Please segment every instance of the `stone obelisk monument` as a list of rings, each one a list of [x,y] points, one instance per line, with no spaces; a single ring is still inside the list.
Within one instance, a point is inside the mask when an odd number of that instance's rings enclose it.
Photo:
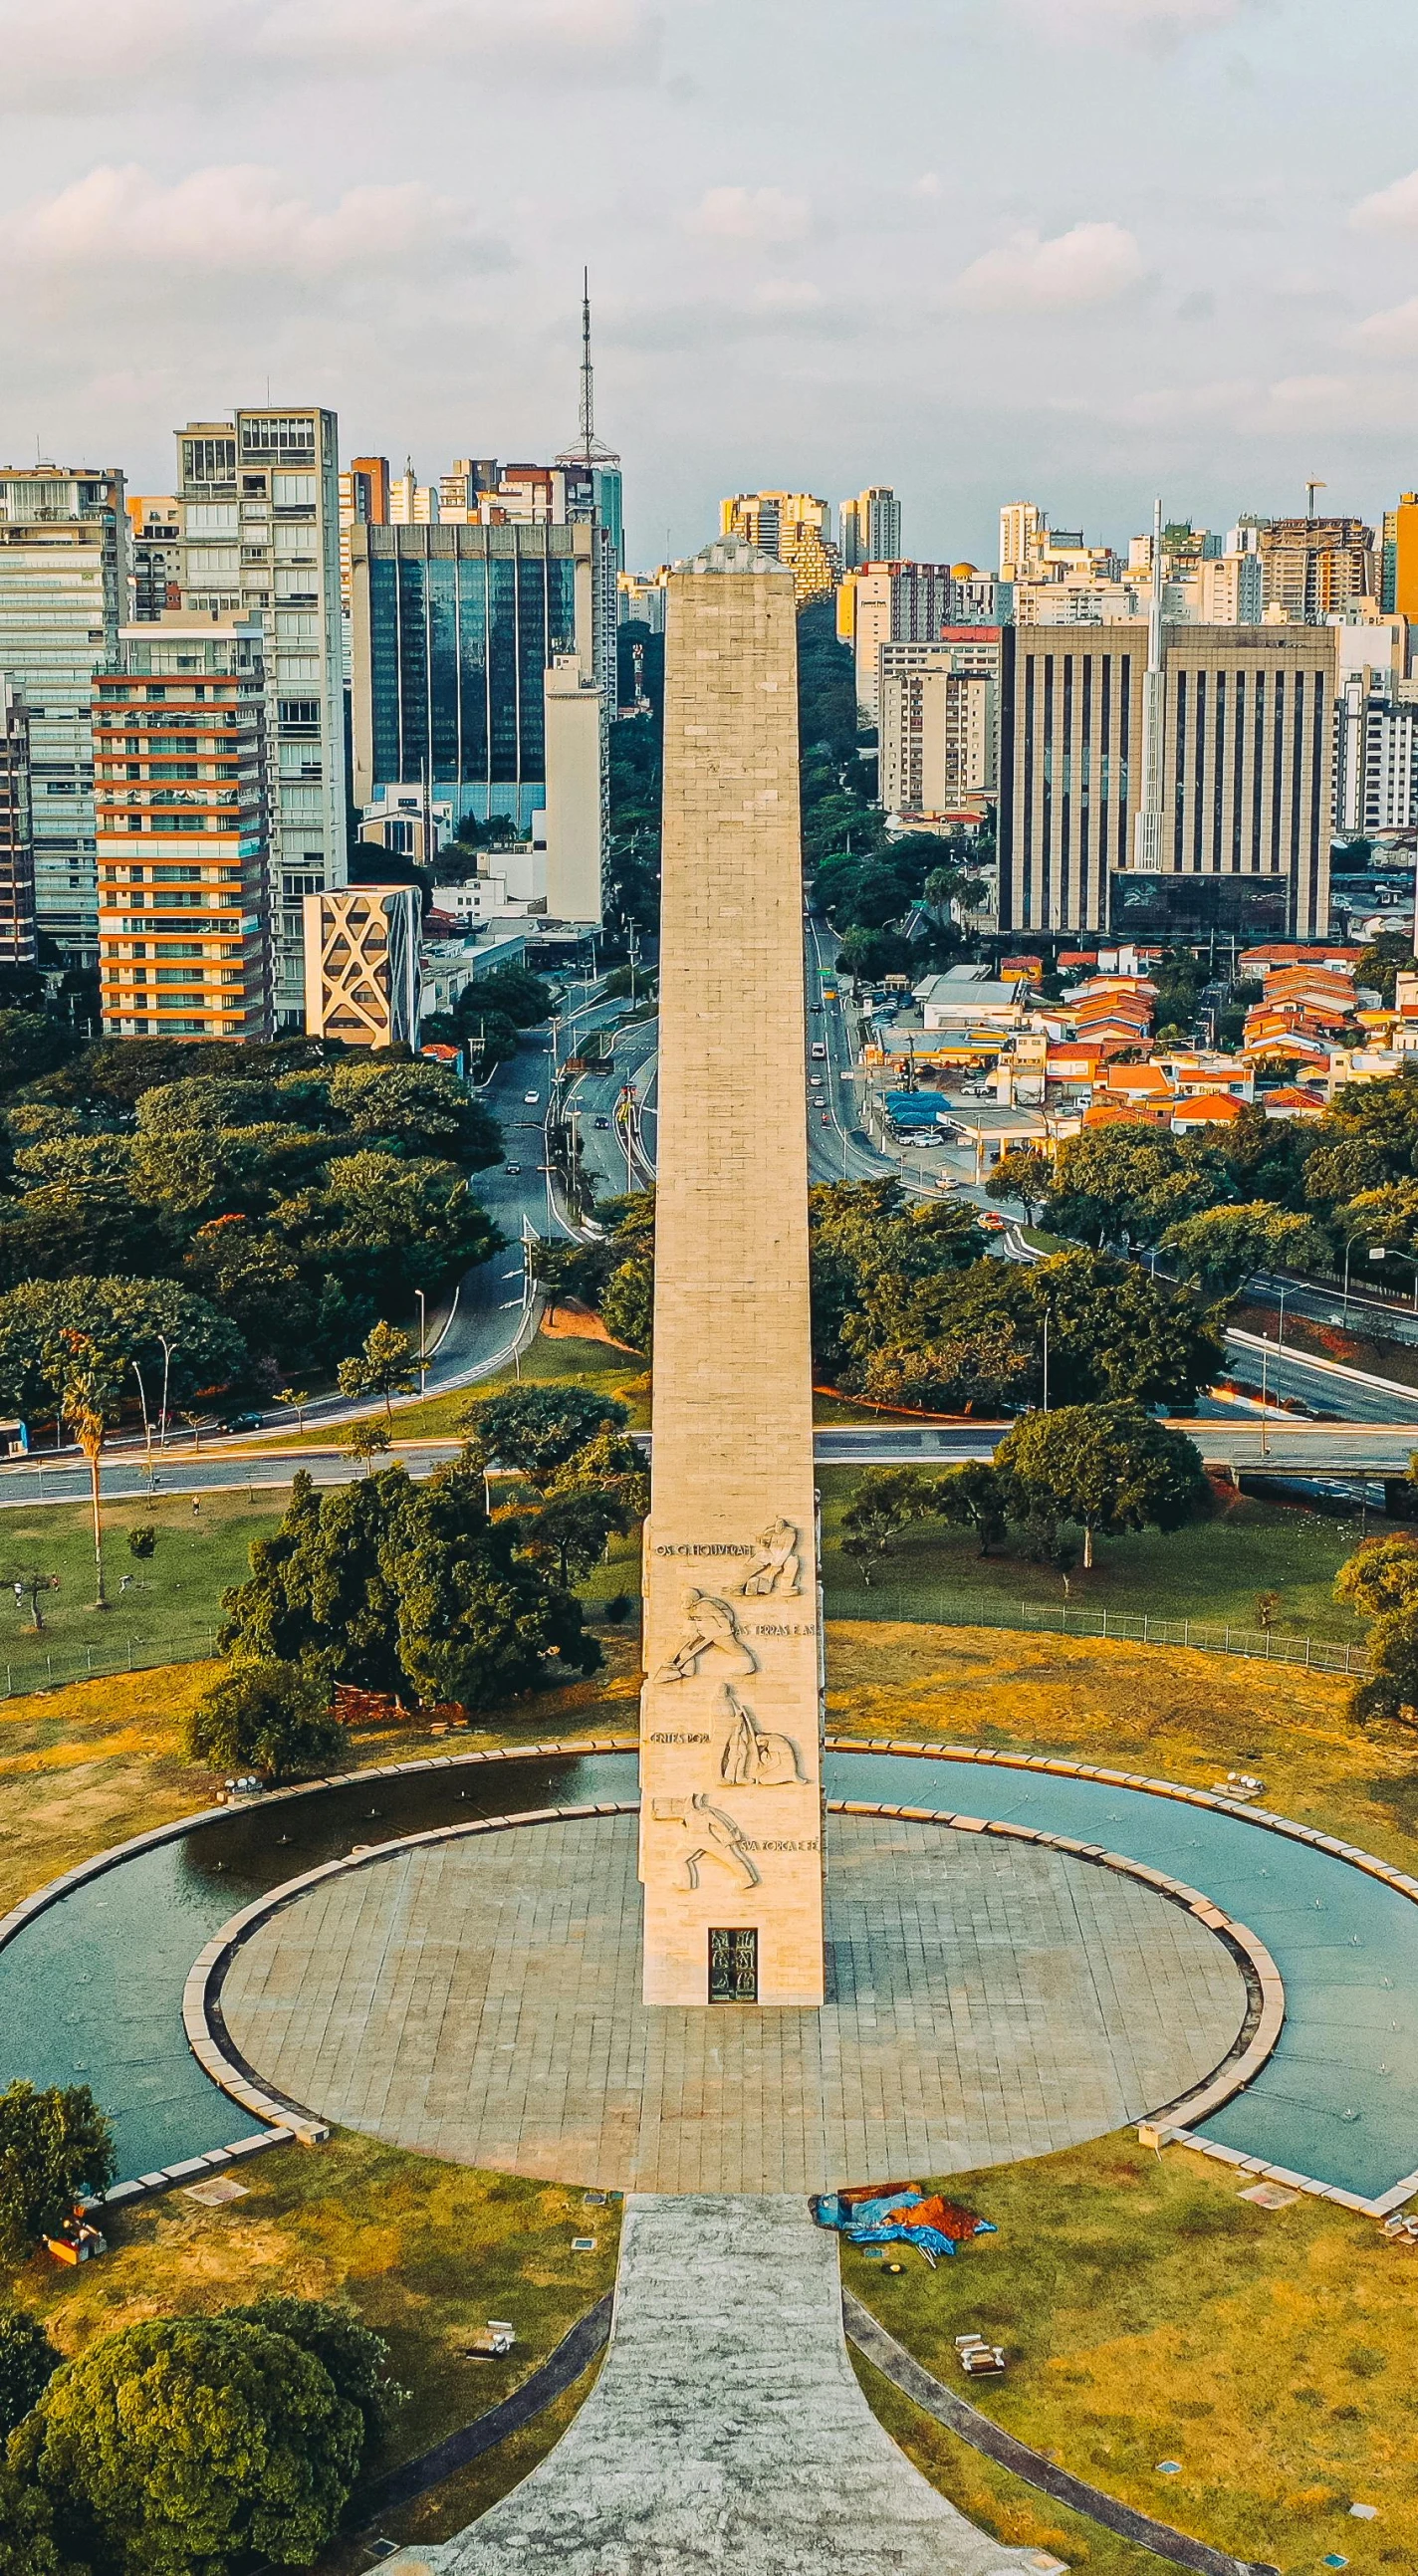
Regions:
[[[671,575],[667,593],[652,1505],[645,1532],[645,1684],[642,1701],[641,1856],[645,1922],[644,1995],[647,2004],[817,2006],[824,2000],[820,1630],[812,1443],[805,1105],[805,1030],[794,580],[780,565],[727,538]]]

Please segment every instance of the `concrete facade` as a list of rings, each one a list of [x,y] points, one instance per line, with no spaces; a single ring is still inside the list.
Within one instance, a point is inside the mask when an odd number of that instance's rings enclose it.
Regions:
[[[810,2007],[824,2000],[820,1625],[812,1442],[806,1140],[802,1108],[805,1056],[795,603],[792,577],[731,537],[670,577],[667,595],[655,1354],[657,1402],[651,1510],[645,1526],[645,1668],[641,1755],[645,2002],[697,2006],[713,2000]]]

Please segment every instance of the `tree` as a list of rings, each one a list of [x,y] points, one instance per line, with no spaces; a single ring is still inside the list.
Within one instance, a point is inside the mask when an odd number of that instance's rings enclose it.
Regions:
[[[1103,1244],[1120,1244],[1125,1234],[1135,1243],[1155,1243],[1170,1225],[1227,1196],[1224,1178],[1204,1146],[1178,1139],[1140,1119],[1084,1131],[1060,1145],[1047,1198],[1048,1220],[1058,1231]]]
[[[624,1503],[608,1490],[583,1490],[564,1491],[520,1522],[521,1546],[537,1556],[551,1555],[557,1563],[560,1590],[568,1591],[573,1578],[582,1576],[601,1560],[609,1537],[626,1531],[631,1517]]]
[[[155,1554],[158,1536],[156,1524],[132,1525],[127,1534],[127,1543],[130,1553],[137,1562],[145,1564],[151,1562]]]
[[[1412,937],[1405,933],[1389,932],[1377,935],[1363,948],[1355,968],[1356,986],[1377,989],[1382,1006],[1392,1007],[1395,999],[1396,976],[1401,972],[1413,974],[1415,962]]]
[[[419,1286],[432,1293],[502,1248],[505,1240],[470,1192],[468,1182],[454,1163],[362,1149],[330,1165],[322,1186],[303,1191],[273,1209],[273,1227],[352,1292],[373,1298],[378,1313],[406,1310]]]
[[[1255,1270],[1272,1267],[1312,1268],[1324,1262],[1327,1249],[1321,1229],[1308,1217],[1285,1211],[1263,1200],[1246,1205],[1219,1205],[1196,1213],[1168,1229],[1162,1239],[1162,1248],[1175,1254],[1180,1275],[1228,1296],[1240,1290]]]
[[[0,1095],[6,1095],[61,1068],[82,1053],[83,1042],[71,1027],[46,1013],[6,1009],[0,1010]]]
[[[621,1430],[630,1418],[628,1408],[616,1398],[573,1386],[531,1386],[516,1388],[466,1409],[457,1426],[467,1432],[479,1462],[492,1461],[518,1471],[534,1484],[545,1489],[555,1475],[604,1430]]]
[[[298,1436],[303,1433],[304,1417],[305,1409],[310,1400],[309,1390],[287,1387],[279,1391],[277,1398],[279,1403],[292,1409],[296,1415]]]
[[[388,1423],[392,1424],[392,1394],[410,1394],[416,1384],[415,1347],[410,1336],[381,1320],[368,1334],[361,1353],[338,1363],[337,1380],[341,1394],[356,1400],[370,1395],[384,1398]]]
[[[13,2429],[36,2403],[61,2360],[61,2354],[51,2342],[38,2319],[24,2309],[14,2306],[0,2306],[0,2447]]]
[[[358,2410],[363,2426],[363,2468],[391,2427],[408,2394],[389,2377],[389,2346],[382,2337],[365,2326],[354,2306],[319,2299],[271,2296],[246,2306],[235,2306],[222,2311],[223,2318],[285,2336],[324,2367],[340,2399]]]
[[[0,1295],[0,1401],[27,1419],[56,1410],[67,1367],[64,1334],[71,1330],[121,1351],[133,1391],[132,1367],[135,1362],[149,1385],[161,1384],[165,1362],[164,1339],[170,1352],[169,1389],[172,1402],[232,1384],[247,1364],[242,1335],[204,1299],[166,1278],[79,1277],[33,1282]]]
[[[48,2497],[61,2543],[115,2576],[222,2576],[258,2555],[286,2567],[310,2566],[333,2537],[362,2460],[363,2428],[359,2408],[339,2396],[326,2367],[285,2334],[223,2318],[151,2317],[94,2342],[53,2376],[38,2406],[11,2438],[12,2463]]]
[[[1418,1605],[1418,1534],[1394,1531],[1369,1540],[1341,1565],[1334,1580],[1334,1597],[1364,1615],[1377,1618]]]
[[[984,1318],[977,1329],[933,1330],[928,1313],[905,1321],[901,1338],[871,1352],[864,1365],[850,1372],[852,1381],[872,1403],[950,1415],[976,1410],[992,1417],[1012,1410],[1024,1399],[1030,1374],[1029,1355],[1019,1347],[1007,1318]],[[912,1302],[918,1308],[929,1308],[929,1292],[923,1288]],[[923,1329],[912,1329],[918,1319]]]
[[[623,1505],[630,1518],[640,1521],[649,1510],[650,1478],[642,1451],[623,1431],[608,1427],[587,1441],[551,1477],[545,1488],[549,1501],[573,1494],[608,1493]]]
[[[272,1661],[242,1663],[217,1680],[183,1721],[183,1746],[188,1759],[202,1761],[216,1773],[255,1772],[268,1780],[322,1773],[347,1766],[348,1747],[344,1729],[330,1713],[330,1688],[315,1671],[297,1664]]]
[[[935,1482],[934,1510],[948,1524],[972,1527],[978,1535],[980,1556],[987,1556],[991,1546],[1003,1540],[1007,1529],[1004,1485],[992,1464],[972,1461],[955,1468]]]
[[[348,1121],[357,1136],[411,1157],[443,1157],[470,1171],[501,1161],[504,1146],[499,1125],[444,1064],[422,1059],[405,1065],[357,1058],[337,1066],[328,1084],[331,1107]]]
[[[1093,1566],[1093,1537],[1151,1526],[1173,1531],[1209,1508],[1210,1491],[1194,1444],[1135,1407],[1122,1404],[1067,1406],[1048,1413],[1033,1411],[1017,1421],[996,1451],[995,1466],[1005,1485],[1011,1516],[1039,1520],[1073,1520],[1084,1530],[1084,1568]]]
[[[113,1341],[104,1342],[69,1326],[57,1336],[47,1364],[58,1391],[60,1417],[70,1425],[89,1466],[95,1569],[95,1609],[106,1609],[101,1482],[101,1462],[108,1431],[119,1419],[123,1386],[123,1352]]]
[[[86,2085],[39,2090],[24,2080],[15,2080],[0,2095],[0,2257],[19,2267],[42,2236],[55,2233],[70,2219],[76,2204],[85,2196],[104,2190],[114,2178],[116,2166],[111,2129]]]
[[[1048,1156],[1034,1148],[1019,1148],[1005,1153],[998,1159],[985,1184],[986,1195],[997,1201],[1015,1201],[1024,1205],[1026,1222],[1032,1225],[1035,1208],[1046,1198],[1051,1184],[1052,1166]]]
[[[1271,1633],[1282,1604],[1282,1595],[1274,1589],[1267,1589],[1257,1593],[1255,1605],[1257,1618],[1260,1627],[1267,1636]]]
[[[1360,1722],[1384,1721],[1418,1729],[1418,1599],[1410,1598],[1405,1606],[1394,1608],[1376,1619],[1367,1639],[1369,1674],[1350,1694],[1349,1714]]]
[[[601,1318],[612,1339],[649,1357],[653,1346],[654,1274],[651,1262],[642,1258],[621,1262],[611,1274],[601,1298]]]
[[[467,989],[474,1002],[505,1014],[520,1029],[537,1025],[550,1018],[554,998],[551,988],[540,978],[522,967],[505,966],[478,980]]]
[[[9,1576],[17,1606],[29,1601],[33,1632],[37,1635],[44,1632],[45,1623],[41,1606],[41,1595],[59,1587],[60,1577],[29,1564]]]
[[[865,1473],[842,1517],[843,1551],[861,1563],[864,1581],[870,1586],[872,1561],[887,1552],[896,1536],[909,1524],[935,1512],[935,1489],[913,1469],[880,1469]]]
[[[47,2497],[25,2484],[0,2464],[0,2576],[85,2576],[85,2571],[61,2558],[53,2536],[53,2520]]]
[[[350,1453],[370,1471],[375,1456],[388,1453],[392,1446],[392,1434],[388,1424],[366,1416],[350,1424],[345,1435],[345,1442]]]
[[[224,1593],[220,1649],[245,1661],[298,1662],[365,1688],[482,1708],[546,1683],[549,1657],[560,1671],[598,1669],[600,1647],[582,1632],[579,1603],[548,1585],[534,1566],[516,1557],[516,1520],[489,1524],[478,1466],[466,1460],[415,1486],[400,1465],[319,1494],[304,1470],[295,1477],[289,1509],[274,1536],[252,1543],[249,1581]]]

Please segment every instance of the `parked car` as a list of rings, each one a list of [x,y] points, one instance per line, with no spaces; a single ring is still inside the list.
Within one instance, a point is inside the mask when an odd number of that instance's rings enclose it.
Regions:
[[[533,1106],[539,1105],[540,1096],[538,1090],[530,1090],[523,1093],[524,1105]]]
[[[522,1168],[519,1161],[509,1161],[504,1166],[504,1172],[508,1175],[520,1175]]]

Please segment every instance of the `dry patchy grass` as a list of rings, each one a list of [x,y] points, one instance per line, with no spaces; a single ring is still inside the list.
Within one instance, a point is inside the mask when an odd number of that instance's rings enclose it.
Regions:
[[[0,1702],[0,1913],[63,1871],[127,1838],[211,1804],[213,1776],[182,1757],[179,1723],[223,1667],[205,1661],[77,1684],[65,1689]],[[606,1668],[598,1675],[539,1692],[456,1737],[437,1737],[415,1722],[363,1728],[350,1737],[348,1767],[595,1732],[635,1731],[639,1675],[634,1637],[605,1633]]]
[[[1302,1822],[1342,1835],[1408,1870],[1418,1847],[1418,1744],[1402,1729],[1357,1727],[1345,1715],[1349,1685],[1341,1678],[1214,1654],[970,1627],[833,1621],[828,1629],[828,1726],[834,1733],[970,1743],[1132,1769],[1203,1787],[1233,1768],[1249,1769],[1265,1779],[1265,1804]]]
[[[1270,2214],[1239,2198],[1240,2178],[1178,2148],[1159,2160],[1122,2135],[1055,2156],[951,2180],[945,2187],[1000,2227],[931,2275],[911,2257],[895,2279],[855,2248],[843,2247],[844,2280],[928,2369],[1037,2450],[1130,2505],[1215,2546],[1305,2575],[1341,2550],[1356,2569],[1418,2565],[1418,2407],[1409,2366],[1418,2259],[1389,2247],[1371,2223],[1307,2197]],[[963,2449],[896,2396],[879,2410],[938,2484],[1003,2538],[1027,2540],[1108,2576],[1156,2562],[1069,2516]],[[1005,2344],[1012,2366],[1004,2382],[965,2384],[954,2359],[953,2337],[978,2330]],[[1371,2526],[1348,2518],[1354,2500],[1378,2506]],[[1179,2475],[1158,2474],[1163,2459],[1180,2463]],[[875,2403],[882,2383],[863,2379]]]
[[[613,2281],[619,2239],[620,2203],[585,2209],[580,2189],[486,2173],[423,2158],[341,2130],[323,2150],[278,2149],[239,2171],[248,2196],[212,2211],[175,2192],[106,2221],[111,2251],[102,2262],[73,2273],[35,2260],[21,2276],[16,2290],[68,2357],[91,2340],[151,2315],[205,2313],[272,2294],[347,2299],[390,2344],[394,2377],[412,2392],[376,2471],[421,2453],[515,2389]],[[461,2519],[483,2510],[523,2474],[551,2437],[550,2418],[516,2443],[502,2446],[459,2480]],[[459,2348],[490,2314],[512,2320],[519,2340],[505,2364],[463,2359]],[[572,2254],[573,2236],[595,2235],[595,2253]],[[558,2429],[568,2420],[584,2383],[561,2402]]]

